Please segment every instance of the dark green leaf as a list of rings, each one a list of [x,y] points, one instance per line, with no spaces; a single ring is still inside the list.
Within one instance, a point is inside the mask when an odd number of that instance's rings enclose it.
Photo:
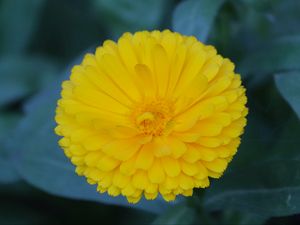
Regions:
[[[223,209],[223,208],[239,210],[239,211],[257,214],[264,217],[277,216],[281,216],[293,214],[300,212],[300,180],[299,176],[300,170],[299,166],[300,160],[300,154],[299,150],[300,140],[299,141],[300,126],[298,119],[293,116],[288,118],[289,121],[281,135],[273,145],[272,149],[260,149],[264,151],[259,154],[255,153],[253,157],[249,157],[249,162],[239,166],[225,174],[223,178],[212,184],[205,197],[204,206],[212,210]],[[257,146],[251,144],[248,149],[249,151]]]
[[[31,94],[45,86],[48,82],[52,80],[56,77],[57,70],[56,65],[41,57],[6,57],[4,58],[0,58],[0,107],[14,101],[18,100],[27,96]]]
[[[38,19],[40,15],[41,10],[45,1],[43,0],[2,0],[0,3],[0,53],[10,54],[22,52],[28,45],[33,32],[34,32],[37,25]]]
[[[242,75],[245,77],[251,74],[256,76],[259,81],[267,77],[265,76],[277,72],[296,69],[300,69],[299,59],[300,51],[300,35],[285,37],[267,43],[262,47],[258,50],[256,49],[243,60],[239,66],[239,69]]]
[[[20,115],[15,113],[0,113],[0,183],[10,183],[16,181],[19,177],[16,172],[11,159],[11,153],[7,147],[6,142],[11,136],[12,131],[15,127],[17,123],[20,119]]]
[[[197,37],[200,41],[205,42],[206,40],[214,20],[220,8],[224,1],[225,0],[217,0],[213,1],[209,0],[201,0],[203,1],[195,0],[188,0],[180,3],[175,10],[173,16],[173,30],[179,32],[185,35],[193,35]]]
[[[97,0],[92,2],[95,4],[93,6],[99,16],[99,18],[105,27],[116,37],[120,35],[125,32],[133,32],[139,30],[151,30],[159,27],[165,11],[171,1],[167,0],[162,1],[160,0],[145,0],[141,1],[123,0],[117,0],[113,1],[109,0]]]
[[[300,73],[299,71],[295,71],[293,72],[289,72],[278,74],[275,77],[276,84],[280,92],[284,98],[290,105],[297,114],[300,119]]]
[[[237,212],[239,211],[227,210],[225,209],[223,212],[221,219],[221,222],[218,224],[225,225],[233,224],[236,225],[250,225],[248,224],[255,225],[261,225],[265,224],[265,223],[268,218],[266,218],[256,214],[245,213]]]
[[[28,224],[32,225],[37,224],[35,225],[42,224],[48,224],[49,218],[49,216],[44,215],[40,213],[40,211],[32,209],[28,204],[19,204],[16,202],[6,201],[2,201],[0,207],[1,212],[0,217],[0,224],[14,225],[15,224]]]
[[[66,64],[86,49],[96,45],[100,45],[106,37],[103,28],[97,20],[94,14],[90,10],[90,1],[78,1],[63,0],[59,1],[46,1],[45,8],[44,6],[43,14],[40,19],[37,30],[30,44],[30,50],[33,52],[41,52],[53,57],[63,64]]]
[[[252,27],[258,27],[261,25],[256,21],[259,14],[266,18],[265,23],[265,30],[256,30],[259,31],[264,32],[266,37],[270,39],[275,37],[284,35],[289,34],[289,35],[294,34],[298,34],[299,32],[298,26],[300,21],[300,16],[299,12],[300,6],[300,2],[293,0],[287,0],[283,1],[279,0],[242,0],[246,5],[252,12],[257,12],[256,17],[252,17],[247,18],[249,22],[253,22]],[[241,17],[246,17],[244,11],[240,11]],[[239,1],[234,1],[232,2],[236,3]]]
[[[177,225],[175,224],[186,225],[195,224],[196,215],[196,211],[195,209],[184,204],[179,204],[181,205],[174,206],[168,210],[168,211],[157,218],[152,224],[155,225],[163,225],[161,224],[168,225]]]
[[[15,127],[20,118],[20,115],[16,113],[10,112],[0,112],[0,140],[2,140],[9,137],[7,136],[10,134]]]

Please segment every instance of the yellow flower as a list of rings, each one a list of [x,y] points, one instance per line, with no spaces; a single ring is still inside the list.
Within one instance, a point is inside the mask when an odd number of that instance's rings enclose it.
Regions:
[[[63,82],[61,95],[56,112],[56,133],[63,137],[59,142],[66,155],[76,167],[77,174],[86,177],[89,183],[98,185],[97,190],[101,193],[107,192],[112,196],[124,195],[130,203],[137,203],[143,195],[149,200],[155,199],[159,194],[167,201],[173,201],[177,195],[191,196],[194,188],[204,188],[209,186],[209,178],[219,178],[236,152],[240,142],[240,137],[246,124],[246,117],[247,112],[245,90],[241,83],[240,75],[234,73],[234,65],[230,60],[218,55],[214,47],[205,45],[192,36],[186,36],[166,30],[152,32],[144,31],[133,34],[125,33],[116,43],[109,40],[96,50],[95,54],[87,54],[80,65],[74,66],[69,80]]]

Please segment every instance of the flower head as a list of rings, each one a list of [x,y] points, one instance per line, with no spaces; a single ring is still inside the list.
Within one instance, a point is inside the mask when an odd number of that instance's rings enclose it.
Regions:
[[[246,124],[245,117],[247,113],[245,90],[241,83],[240,75],[234,73],[234,65],[230,60],[218,55],[214,47],[205,45],[192,36],[186,36],[166,30],[152,32],[144,31],[133,34],[125,33],[116,43],[109,40],[96,50],[95,54],[87,54],[80,65],[74,66],[69,80],[63,82],[61,95],[56,112],[56,133],[63,137],[59,142],[66,155],[76,167],[76,172],[80,175],[85,176],[90,184],[98,184],[97,190],[101,193],[106,192],[113,196],[124,195],[129,202],[137,203],[144,194],[146,199],[155,199],[159,193],[167,201],[174,200],[177,195],[191,196],[194,188],[204,188],[209,186],[209,178],[219,178],[236,152],[240,142],[240,137]]]

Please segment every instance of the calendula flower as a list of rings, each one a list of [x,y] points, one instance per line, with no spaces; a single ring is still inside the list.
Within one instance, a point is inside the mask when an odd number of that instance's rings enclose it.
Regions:
[[[152,32],[144,31],[133,34],[126,33],[116,42],[108,40],[92,54],[87,54],[80,65],[74,66],[69,80],[63,82],[61,95],[56,112],[56,133],[63,137],[59,142],[66,155],[76,167],[77,174],[86,177],[89,184],[97,184],[97,190],[101,193],[107,192],[111,196],[124,195],[130,203],[137,203],[143,195],[148,200],[155,199],[159,194],[167,201],[173,201],[177,195],[191,196],[194,188],[204,188],[209,186],[209,178],[219,178],[236,152],[240,142],[240,137],[246,124],[245,117],[247,113],[245,89],[241,84],[240,75],[234,73],[234,65],[230,60],[218,55],[214,47],[202,43],[192,36],[186,36],[166,30]]]

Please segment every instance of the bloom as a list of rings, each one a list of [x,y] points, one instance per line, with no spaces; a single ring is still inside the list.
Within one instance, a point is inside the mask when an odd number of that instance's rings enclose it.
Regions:
[[[69,80],[63,82],[61,96],[56,111],[56,133],[63,137],[59,142],[66,155],[76,167],[77,174],[85,176],[90,184],[97,184],[97,190],[101,193],[106,192],[113,196],[124,195],[130,203],[137,203],[143,195],[148,199],[155,199],[159,193],[167,201],[174,200],[177,195],[191,196],[194,188],[204,188],[209,186],[209,178],[219,178],[236,152],[240,142],[240,137],[246,124],[246,115],[248,111],[245,105],[247,100],[240,76],[234,72],[234,64],[229,60],[218,55],[214,47],[205,45],[192,36],[186,36],[166,30],[164,31],[144,31],[133,34],[125,33],[116,43],[109,40],[96,50],[95,54],[87,54],[80,65],[74,66]]]

